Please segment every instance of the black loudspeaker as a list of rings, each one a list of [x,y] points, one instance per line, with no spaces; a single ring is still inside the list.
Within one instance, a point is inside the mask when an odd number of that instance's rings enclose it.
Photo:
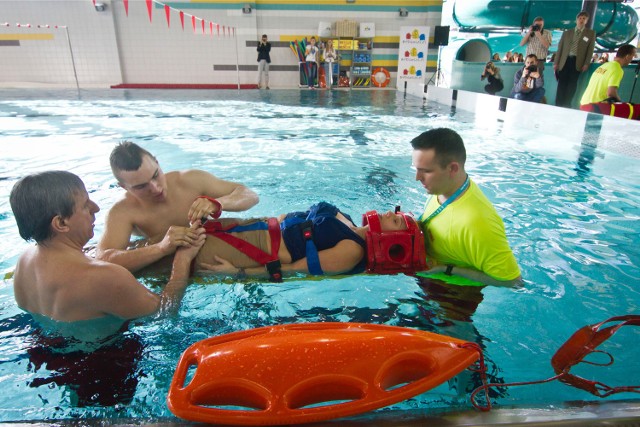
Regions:
[[[434,38],[434,45],[437,46],[444,46],[448,45],[449,38],[449,34],[450,26],[437,26],[435,27]]]

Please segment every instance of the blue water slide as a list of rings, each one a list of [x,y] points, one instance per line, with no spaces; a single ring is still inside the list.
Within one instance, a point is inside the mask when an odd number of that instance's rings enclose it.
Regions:
[[[545,21],[545,28],[551,30],[561,30],[572,28],[575,24],[575,17],[582,8],[583,0],[450,0],[454,2],[452,16],[460,31],[473,32],[482,32],[505,31],[529,27],[536,16],[542,16]],[[606,50],[612,50],[633,40],[637,34],[638,16],[635,10],[630,6],[619,1],[607,1],[599,0],[597,4],[593,29],[596,31],[598,45]]]

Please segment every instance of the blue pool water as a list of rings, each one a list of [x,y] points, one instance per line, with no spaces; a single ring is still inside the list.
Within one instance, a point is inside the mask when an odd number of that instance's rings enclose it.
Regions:
[[[605,144],[595,125],[582,140],[559,138],[557,128],[512,131],[496,120],[478,120],[475,116],[390,91],[262,91],[129,91],[37,92],[5,90],[0,98],[0,273],[0,382],[4,397],[0,401],[0,421],[82,418],[137,418],[159,420],[172,417],[164,401],[178,357],[192,343],[214,335],[272,324],[319,321],[355,321],[412,327],[478,342],[484,347],[492,380],[510,382],[542,379],[553,375],[549,359],[577,328],[617,315],[640,313],[640,252],[636,238],[640,213],[640,172],[637,145],[631,141]],[[187,290],[179,316],[132,324],[121,340],[88,356],[74,353],[63,356],[49,351],[50,341],[40,335],[34,322],[14,305],[11,273],[19,254],[29,245],[19,238],[7,197],[13,185],[24,174],[51,169],[67,169],[82,177],[93,200],[103,209],[97,214],[95,244],[103,229],[105,213],[122,192],[111,175],[107,158],[115,143],[124,139],[134,140],[155,154],[164,170],[201,167],[224,179],[243,182],[260,194],[260,204],[239,216],[267,216],[303,208],[320,200],[332,201],[356,218],[368,209],[388,209],[399,203],[404,210],[419,212],[427,197],[410,169],[410,140],[426,128],[450,126],[462,134],[468,149],[467,169],[504,217],[509,240],[522,269],[525,286],[521,289],[459,287],[426,283],[409,276],[358,276],[317,280],[291,279],[282,284],[195,279]],[[640,363],[635,351],[640,335],[635,328],[624,328],[602,347],[614,354],[616,364],[607,368],[581,367],[575,372],[611,385],[640,385]],[[499,391],[495,399],[499,406],[557,408],[570,401],[599,400],[588,393],[556,382]],[[470,408],[468,391],[455,389],[452,382],[390,408],[403,413]],[[151,275],[140,279],[156,292],[165,278]],[[619,394],[611,399],[638,399],[638,394]]]

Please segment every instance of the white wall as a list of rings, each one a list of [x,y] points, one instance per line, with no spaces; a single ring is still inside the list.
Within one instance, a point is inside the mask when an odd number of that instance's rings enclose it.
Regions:
[[[335,22],[340,19],[351,19],[360,22],[375,22],[377,36],[398,37],[399,27],[410,25],[439,25],[441,16],[439,6],[420,7],[405,18],[398,17],[397,9],[403,1],[388,1],[381,12],[378,5],[371,11],[346,5],[332,6],[329,1],[316,8],[303,1],[298,4],[302,9],[290,10],[284,5],[279,9],[270,2],[262,8],[259,0],[251,3],[254,8],[250,14],[242,14],[241,3],[215,2],[199,8],[197,2],[172,2],[171,22],[168,28],[164,10],[154,4],[151,24],[144,0],[129,0],[129,12],[127,17],[122,0],[98,0],[106,5],[105,12],[96,11],[91,0],[58,0],[54,1],[24,0],[1,0],[0,5],[0,24],[7,22],[9,26],[0,26],[0,87],[41,84],[74,86],[75,82],[72,60],[72,51],[80,87],[108,86],[122,84],[180,84],[253,85],[257,83],[257,55],[255,41],[265,32],[274,45],[271,52],[272,66],[270,77],[272,87],[298,87],[297,60],[288,45],[288,37],[316,35],[319,21]],[[397,43],[381,43],[374,46],[374,57],[397,58]],[[209,22],[236,28],[236,37],[219,35],[214,26],[214,36],[210,35]],[[206,35],[202,34],[200,20],[194,35],[190,14],[206,20]],[[70,46],[64,29],[37,29],[36,24],[67,25],[70,39]],[[185,30],[180,25],[178,10],[185,12]],[[32,24],[31,28],[17,27],[15,23]],[[430,55],[438,52],[435,48],[430,50]]]

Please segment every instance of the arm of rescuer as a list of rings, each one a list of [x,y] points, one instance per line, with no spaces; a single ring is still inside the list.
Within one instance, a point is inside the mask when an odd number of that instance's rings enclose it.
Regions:
[[[97,246],[96,258],[105,261],[123,266],[130,272],[134,272],[157,261],[166,256],[173,254],[177,248],[190,246],[199,239],[197,231],[193,227],[171,226],[160,242],[129,250],[130,240],[134,227],[131,217],[124,206],[116,204],[107,215],[104,232]]]
[[[92,291],[86,303],[97,312],[102,312],[123,319],[131,319],[154,315],[174,314],[178,310],[188,282],[191,262],[205,241],[204,228],[198,228],[199,237],[193,245],[177,249],[174,259],[170,279],[160,294],[153,293],[143,285],[139,283],[129,271],[121,266],[105,262],[91,272]]]
[[[325,275],[335,275],[348,272],[354,268],[362,259],[365,255],[364,250],[359,244],[352,240],[346,239],[339,242],[332,248],[318,251],[318,255],[321,267]],[[222,258],[215,256],[216,264],[210,263],[201,263],[202,267],[211,272],[231,275],[234,274],[244,274],[254,277],[268,277],[268,274],[264,266],[241,269]],[[283,273],[309,273],[306,256],[292,263],[282,264],[281,269]]]
[[[189,210],[188,215],[189,222],[193,223],[198,220],[209,215],[214,217],[218,217],[222,211],[235,212],[244,211],[256,205],[259,201],[258,195],[253,191],[247,187],[241,184],[229,181],[222,180],[205,171],[196,170],[192,170],[184,173],[182,177],[186,185],[198,188],[199,195],[204,197],[199,197],[195,199]],[[213,201],[209,199],[215,199],[217,203]]]
[[[155,262],[175,252],[177,248],[191,245],[197,237],[192,228],[176,225],[170,226],[161,241],[131,250],[127,250],[135,225],[127,208],[117,202],[107,215],[104,233],[98,244],[96,258],[121,265],[130,271],[134,272]],[[189,188],[193,194],[205,196],[205,198],[196,197],[187,215],[191,224],[208,215],[214,215],[222,209],[232,211],[240,211],[248,209],[256,204],[259,200],[256,193],[244,186],[236,183],[221,180],[206,172],[197,170],[191,170],[180,173],[180,187]],[[211,202],[207,197],[216,199],[218,203]]]

